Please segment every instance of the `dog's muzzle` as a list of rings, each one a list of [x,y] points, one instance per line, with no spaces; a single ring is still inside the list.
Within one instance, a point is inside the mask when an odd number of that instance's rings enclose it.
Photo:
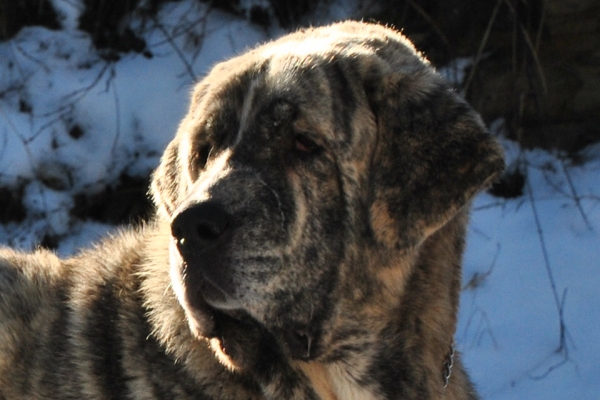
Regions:
[[[234,229],[233,218],[218,203],[206,202],[188,207],[176,216],[171,223],[172,235],[176,242],[178,250],[184,262],[182,269],[183,279],[189,292],[199,293],[208,304],[221,308],[231,308],[234,304],[235,290],[229,269],[225,259]]]
[[[236,343],[237,329],[247,330],[253,327],[262,335],[274,335],[284,343],[288,354],[295,359],[308,360],[318,356],[318,333],[303,324],[290,324],[285,327],[269,328],[263,325],[246,311],[237,291],[233,268],[239,267],[236,262],[232,262],[232,249],[236,232],[245,225],[233,217],[221,204],[214,201],[208,201],[185,207],[171,222],[171,232],[176,246],[171,250],[176,252],[176,264],[171,266],[175,281],[180,290],[178,297],[187,313],[193,331],[203,337],[217,337],[232,352]]]

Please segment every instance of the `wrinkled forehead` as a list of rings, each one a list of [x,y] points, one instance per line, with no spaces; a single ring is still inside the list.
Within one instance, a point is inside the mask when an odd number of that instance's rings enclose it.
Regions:
[[[200,83],[195,95],[204,101],[203,108],[207,109],[211,105],[219,107],[225,101],[237,101],[238,106],[249,94],[262,101],[279,98],[291,100],[306,101],[305,95],[316,93],[320,90],[327,90],[325,71],[332,66],[332,59],[328,60],[322,54],[306,54],[285,53],[265,54],[253,52],[217,65],[206,79]]]
[[[302,98],[308,91],[311,95],[327,88],[325,78],[336,78],[331,75],[324,76],[328,72],[340,68],[345,70],[345,76],[358,79],[384,75],[390,71],[413,70],[428,64],[403,35],[380,26],[355,23],[357,24],[343,24],[297,32],[258,47],[242,55],[217,64],[208,75],[197,87],[194,96],[195,100],[200,100],[210,93],[213,100],[236,98],[240,100],[250,87],[260,86],[265,95],[277,96],[287,94],[291,96]]]
[[[318,130],[326,132],[334,130],[334,116],[342,105],[349,105],[359,96],[357,82],[351,82],[352,77],[349,71],[344,71],[342,66],[315,55],[308,57],[295,54],[282,54],[272,57],[256,59],[242,68],[237,68],[227,71],[228,65],[223,66],[213,73],[200,83],[194,95],[196,103],[192,106],[193,120],[200,125],[213,124],[226,125],[231,128],[235,126],[242,130],[254,122],[265,118],[276,124],[278,120],[291,120],[300,125],[298,129],[313,129],[318,126]]]
[[[215,124],[238,130],[262,118],[293,118],[299,130],[318,131],[322,134],[338,136],[350,132],[349,124],[358,109],[369,109],[367,94],[373,92],[383,77],[393,71],[405,71],[409,73],[425,65],[423,60],[402,36],[373,27],[373,31],[347,31],[319,29],[307,33],[299,32],[262,46],[237,57],[217,65],[197,87],[194,94],[191,115],[197,126]]]

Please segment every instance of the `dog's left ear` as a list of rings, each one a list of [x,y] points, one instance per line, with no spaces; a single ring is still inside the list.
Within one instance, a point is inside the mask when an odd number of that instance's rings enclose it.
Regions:
[[[153,173],[151,178],[150,193],[155,205],[158,214],[163,217],[169,219],[177,206],[177,199],[179,195],[181,183],[180,184],[182,166],[180,161],[179,146],[179,139],[177,137],[169,143],[162,157],[159,166]]]
[[[158,215],[167,219],[171,218],[174,212],[178,206],[178,202],[185,198],[187,187],[189,170],[190,146],[183,145],[192,141],[190,137],[193,133],[195,128],[195,122],[194,113],[198,108],[200,103],[208,91],[209,83],[202,81],[195,86],[191,98],[191,102],[188,113],[181,122],[177,132],[173,140],[169,143],[162,156],[159,165],[152,175],[150,188],[149,192],[154,202]]]
[[[373,162],[371,182],[373,199],[370,212],[371,224],[377,240],[385,245],[399,249],[408,249],[418,245],[452,218],[481,189],[488,185],[504,168],[502,151],[495,139],[487,132],[478,114],[443,82],[441,78],[426,65],[423,70],[405,74],[391,74],[378,82],[370,91],[370,100],[377,123],[378,137]]]

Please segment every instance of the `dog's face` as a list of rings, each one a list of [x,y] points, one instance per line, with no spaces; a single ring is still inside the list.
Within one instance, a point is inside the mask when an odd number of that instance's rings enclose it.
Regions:
[[[353,23],[297,33],[219,65],[196,87],[189,112],[154,176],[152,190],[161,218],[170,221],[172,233],[170,273],[172,284],[193,332],[199,336],[220,338],[227,352],[238,352],[243,340],[234,330],[243,327],[274,339],[289,357],[308,359],[324,355],[336,339],[331,330],[347,315],[391,283],[382,280],[397,276],[393,284],[401,291],[402,279],[409,274],[410,262],[394,262],[411,252],[456,214],[472,196],[502,168],[501,155],[474,112],[450,90],[402,36],[390,30],[372,25]]]

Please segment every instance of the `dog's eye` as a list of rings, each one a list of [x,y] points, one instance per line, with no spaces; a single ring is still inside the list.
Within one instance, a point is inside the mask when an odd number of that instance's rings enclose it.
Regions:
[[[190,159],[189,172],[190,176],[193,181],[197,180],[202,170],[205,168],[212,151],[212,146],[209,144],[204,144],[198,149]]]
[[[300,155],[305,155],[303,156],[312,155],[316,155],[322,149],[319,145],[305,135],[303,134],[297,134],[294,139],[294,151]]]
[[[204,144],[199,150],[197,157],[197,166],[195,166],[199,169],[203,169],[206,165],[208,161],[208,159],[212,150],[212,146],[208,144]]]

